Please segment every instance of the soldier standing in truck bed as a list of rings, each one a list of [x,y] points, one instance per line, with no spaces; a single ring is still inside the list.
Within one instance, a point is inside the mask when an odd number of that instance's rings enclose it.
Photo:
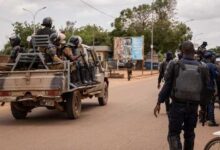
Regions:
[[[51,17],[47,17],[43,19],[43,21],[41,25],[45,27],[43,28],[38,30],[36,34],[37,35],[49,35],[50,37],[51,34],[57,32],[53,30],[52,27],[52,21]]]

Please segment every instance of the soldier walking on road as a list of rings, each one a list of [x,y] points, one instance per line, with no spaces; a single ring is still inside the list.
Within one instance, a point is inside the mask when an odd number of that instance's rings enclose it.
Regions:
[[[169,120],[168,139],[170,150],[182,150],[182,146],[181,142],[180,137],[181,130],[184,130],[184,143],[183,150],[194,150],[194,144],[195,134],[194,130],[196,126],[198,117],[198,105],[200,104],[203,111],[209,97],[206,93],[209,79],[209,75],[207,67],[194,59],[194,55],[195,51],[192,42],[187,41],[182,44],[183,59],[176,61],[171,61],[167,67],[165,75],[165,83],[160,91],[158,101],[156,106],[154,109],[154,114],[156,118],[160,110],[160,104],[164,102],[167,98],[171,97],[172,99],[171,107],[168,114]]]
[[[133,64],[131,60],[128,60],[127,64],[126,62],[127,73],[128,81],[130,81],[132,73]]]
[[[217,78],[219,74],[219,73],[215,64],[215,55],[212,51],[208,50],[210,51],[207,50],[204,54],[204,59],[205,57],[204,61],[206,64],[209,70],[210,79],[209,86],[211,92],[212,90],[212,97],[209,102],[207,109],[207,115],[208,125],[211,126],[218,126],[220,125],[216,123],[214,109],[215,96],[216,90],[216,84]]]
[[[167,52],[166,55],[166,60],[161,63],[159,71],[158,84],[158,89],[160,89],[160,88],[161,84],[160,86],[162,80],[164,77],[165,72],[168,64],[173,58],[173,54],[171,52]],[[166,111],[168,114],[169,110],[170,101],[168,97],[165,101]]]

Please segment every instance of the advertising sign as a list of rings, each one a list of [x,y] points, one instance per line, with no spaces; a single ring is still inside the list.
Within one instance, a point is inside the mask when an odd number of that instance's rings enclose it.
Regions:
[[[143,36],[139,36],[141,37],[115,37],[114,40],[114,59],[119,60],[125,60],[129,59],[136,60],[143,60],[143,43],[144,41]]]

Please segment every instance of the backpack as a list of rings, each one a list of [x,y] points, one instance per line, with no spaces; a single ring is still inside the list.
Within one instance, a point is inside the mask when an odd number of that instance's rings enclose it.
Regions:
[[[197,65],[185,64],[180,61],[177,61],[177,64],[175,70],[175,78],[173,87],[172,91],[171,96],[174,100],[177,100],[183,102],[191,102],[200,103],[202,99],[202,94],[204,87],[201,70],[202,65]]]

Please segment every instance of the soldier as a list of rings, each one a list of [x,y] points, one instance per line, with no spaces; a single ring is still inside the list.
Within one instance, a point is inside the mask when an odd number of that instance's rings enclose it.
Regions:
[[[77,70],[79,70],[80,74],[81,82],[86,85],[89,84],[91,84],[89,68],[88,57],[87,48],[86,46],[82,44],[82,38],[79,36],[74,36],[69,39],[69,43],[72,43],[73,55],[73,56],[77,56],[76,57],[81,55],[83,57],[80,57],[78,62],[77,63],[77,68],[78,66]]]
[[[72,82],[76,84],[76,85],[80,85],[82,82],[80,74],[79,64],[78,61],[79,57],[80,57],[84,54],[76,54],[78,53],[77,50],[78,46],[80,45],[82,40],[81,37],[77,36],[71,36],[67,44],[64,48],[63,50],[63,54],[67,59],[68,60],[69,60],[74,63],[73,64],[71,68],[72,74],[71,78]]]
[[[24,52],[24,50],[21,46],[21,44],[20,46],[21,41],[20,37],[16,35],[14,35],[9,38],[11,46],[12,46],[12,51],[11,51],[9,63],[14,63],[16,59],[16,58],[18,55],[18,53],[20,53]]]
[[[182,146],[180,138],[180,134],[182,129],[184,130],[184,150],[193,150],[194,146],[194,141],[195,137],[194,128],[196,127],[198,115],[198,105],[201,105],[202,110],[204,110],[206,104],[207,104],[206,100],[210,98],[206,93],[208,85],[207,81],[209,81],[209,76],[208,69],[199,62],[194,59],[194,53],[195,53],[193,44],[189,41],[185,41],[182,45],[183,58],[178,61],[171,61],[167,67],[165,75],[165,83],[159,94],[158,102],[154,110],[154,114],[156,118],[160,110],[160,104],[170,97],[172,98],[171,108],[170,108],[168,116],[169,118],[169,126],[168,139],[170,150],[182,150]]]
[[[45,59],[46,63],[56,64],[55,65],[57,66],[54,66],[50,69],[58,69],[63,68],[63,64],[60,64],[64,61],[60,59],[57,54],[60,46],[60,35],[58,33],[54,33],[50,35],[50,44],[49,44],[47,49],[45,49]]]
[[[173,54],[171,52],[167,52],[166,55],[166,60],[161,63],[159,71],[158,84],[158,89],[160,89],[160,86],[162,85],[160,85],[163,78],[164,78],[164,73],[165,75],[166,68],[168,64],[173,58]],[[170,101],[168,97],[165,101],[166,111],[168,114],[169,110]]]
[[[52,21],[51,17],[46,17],[45,19],[44,17],[42,24],[41,25],[45,27],[43,28],[38,30],[36,34],[37,35],[49,35],[50,37],[51,34],[57,32],[55,31],[52,29],[51,30],[52,26]]]
[[[219,74],[219,73],[215,64],[215,54],[211,51],[209,50],[204,53],[204,59],[205,57],[204,61],[206,64],[209,70],[210,79],[209,86],[209,87],[212,92],[212,96],[209,102],[207,109],[207,115],[208,125],[211,126],[218,126],[220,125],[216,123],[215,119],[214,108],[214,104],[215,98],[214,96],[216,84],[215,84],[217,80],[217,78]]]
[[[11,53],[9,59],[7,64],[6,62],[6,64],[4,63],[0,64],[0,71],[8,71],[12,69],[12,66],[9,66],[8,63],[12,63],[15,63],[17,57],[19,53],[23,53],[24,51],[24,50],[21,46],[21,44],[20,46],[21,41],[20,37],[17,35],[11,35],[13,36],[9,37],[11,47],[12,47]]]
[[[126,62],[127,74],[128,80],[129,82],[132,74],[132,72],[133,64],[131,60],[129,59],[127,63]]]

